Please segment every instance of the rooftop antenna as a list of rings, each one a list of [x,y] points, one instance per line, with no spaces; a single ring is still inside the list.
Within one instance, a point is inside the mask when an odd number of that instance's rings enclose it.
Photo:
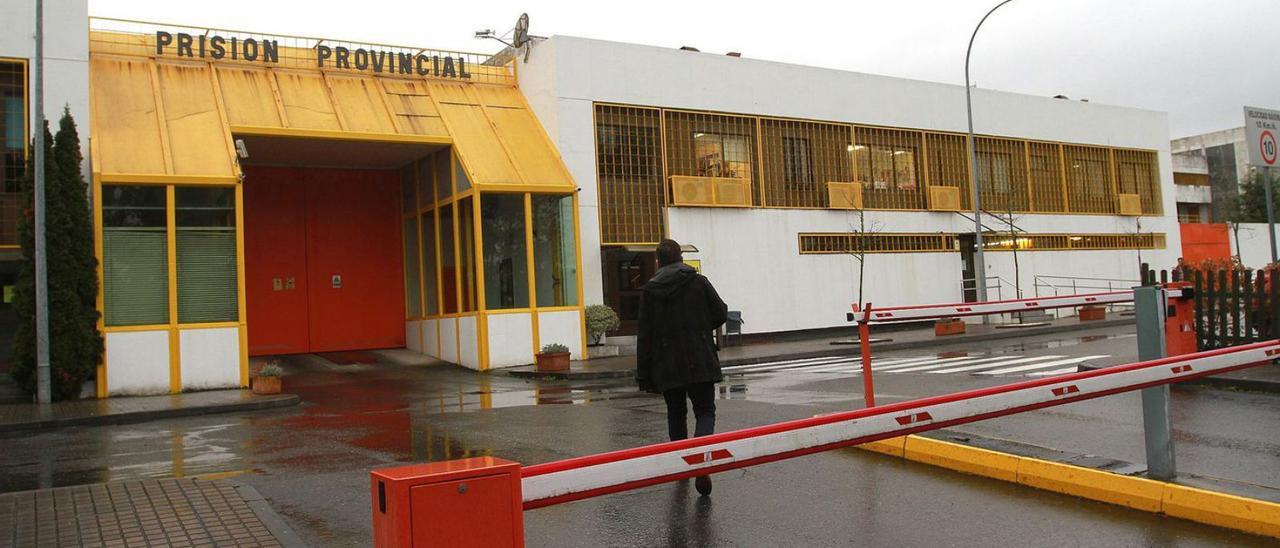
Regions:
[[[530,36],[528,33],[529,25],[529,18],[527,13],[522,13],[517,20],[515,26],[511,32],[511,41],[506,40],[492,29],[485,29],[474,32],[474,37],[478,39],[491,39],[499,42],[514,50],[518,50],[528,44]],[[525,61],[527,61],[529,52],[528,49],[525,49]]]

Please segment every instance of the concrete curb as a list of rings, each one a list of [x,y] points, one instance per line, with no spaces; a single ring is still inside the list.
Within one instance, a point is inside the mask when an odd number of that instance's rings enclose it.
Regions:
[[[253,401],[174,408],[89,416],[53,418],[17,423],[0,424],[0,433],[48,429],[72,426],[130,424],[170,418],[186,417],[210,414],[261,410],[286,407],[297,405],[301,400],[299,396],[292,394],[282,394],[277,397],[266,397]]]
[[[231,483],[242,498],[275,539],[285,548],[304,548],[308,546],[277,512],[271,506],[268,500],[259,493],[253,486],[237,481],[232,481]]]
[[[1016,483],[1030,487],[1260,535],[1280,538],[1280,504],[1203,489],[1029,457],[1010,454],[914,435],[910,435],[863,444],[859,448],[908,460],[970,474]]]
[[[535,370],[512,370],[504,372],[509,376],[518,378],[533,379],[564,380],[590,380],[624,378],[634,377],[635,372],[633,366],[626,369],[595,371],[540,372]]]
[[[1227,377],[1208,376],[1191,380],[1175,383],[1180,386],[1197,386],[1222,389],[1227,389],[1271,393],[1280,393],[1280,381],[1273,381],[1254,379],[1246,379]],[[1089,371],[1106,368],[1092,365],[1086,362],[1077,367],[1079,371]]]

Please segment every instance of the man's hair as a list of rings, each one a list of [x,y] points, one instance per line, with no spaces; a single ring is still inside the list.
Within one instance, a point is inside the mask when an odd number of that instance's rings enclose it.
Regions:
[[[669,239],[664,239],[658,245],[656,249],[657,258],[660,265],[664,266],[682,261],[682,252],[680,244],[673,240]]]

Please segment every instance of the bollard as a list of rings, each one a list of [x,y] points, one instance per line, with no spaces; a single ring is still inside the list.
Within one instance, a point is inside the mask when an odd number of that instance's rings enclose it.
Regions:
[[[521,471],[519,463],[493,457],[478,457],[381,469],[371,471],[371,497],[375,548],[446,547],[518,548],[524,546]]]
[[[1153,479],[1170,480],[1176,476],[1176,471],[1169,408],[1169,385],[1155,386],[1141,390],[1148,476]],[[1165,357],[1166,350],[1165,339],[1166,291],[1158,286],[1144,286],[1133,289],[1136,314],[1139,359],[1143,361],[1153,360]]]

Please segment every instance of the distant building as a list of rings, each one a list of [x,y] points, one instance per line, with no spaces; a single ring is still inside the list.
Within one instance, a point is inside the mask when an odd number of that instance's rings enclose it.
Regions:
[[[1222,200],[1212,202],[1211,195],[1224,196],[1239,192],[1239,183],[1249,174],[1244,127],[1225,130],[1180,138],[1171,141],[1171,153],[1173,158],[1175,190],[1180,222],[1209,222],[1226,219]],[[1207,218],[1203,213],[1207,210],[1211,210]]]

